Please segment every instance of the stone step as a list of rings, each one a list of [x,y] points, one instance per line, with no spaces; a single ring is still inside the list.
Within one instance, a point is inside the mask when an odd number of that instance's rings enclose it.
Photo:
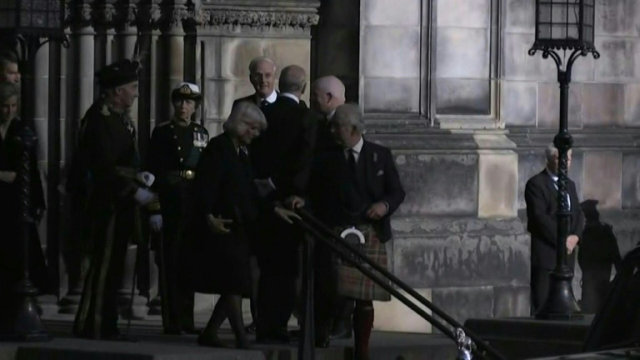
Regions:
[[[293,360],[297,358],[297,345],[268,345],[256,344],[251,337],[253,349],[247,350],[212,348],[197,346],[195,335],[172,336],[162,334],[162,330],[158,323],[143,321],[133,321],[129,333],[137,342],[103,341],[80,339],[71,337],[71,322],[66,320],[44,320],[45,325],[53,339],[46,342],[16,343],[6,342],[0,344],[0,360],[64,359],[77,360],[91,359],[106,360],[116,359],[131,360],[190,360],[243,359]],[[373,332],[370,345],[372,360],[405,359],[451,359],[456,357],[456,348],[453,342],[441,335],[429,334]],[[352,340],[333,341],[329,348],[316,349],[316,360],[352,360]],[[221,330],[220,338],[231,346],[233,342],[233,336],[230,330],[225,328]],[[126,322],[120,322],[121,332],[126,332]]]

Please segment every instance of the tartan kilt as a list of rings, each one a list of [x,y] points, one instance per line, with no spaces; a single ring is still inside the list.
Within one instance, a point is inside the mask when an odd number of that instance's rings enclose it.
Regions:
[[[366,276],[359,270],[337,256],[334,258],[336,270],[337,282],[337,294],[343,296],[359,300],[391,301],[391,297],[389,293]],[[367,225],[365,226],[357,226],[357,229],[361,231],[365,238],[365,243],[356,247],[371,260],[383,267],[387,270],[387,254],[385,246],[379,239],[379,237],[373,226]],[[376,274],[378,273],[368,265],[364,265]],[[336,229],[338,234],[345,228]]]

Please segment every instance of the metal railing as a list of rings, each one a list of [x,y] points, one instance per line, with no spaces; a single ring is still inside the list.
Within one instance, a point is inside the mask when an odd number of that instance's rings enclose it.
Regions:
[[[296,213],[302,218],[296,221],[306,232],[321,242],[345,261],[358,269],[366,276],[383,288],[418,315],[427,321],[456,343],[458,350],[458,359],[470,359],[474,357],[481,359],[507,359],[490,345],[421,295],[386,269],[368,258],[355,247],[345,241],[314,216],[304,209],[297,209]],[[313,295],[313,241],[305,241],[303,291],[305,298],[305,315],[303,316],[301,336],[298,347],[298,360],[314,360]],[[434,317],[400,292],[397,288],[404,291],[419,303],[423,305],[439,318]]]

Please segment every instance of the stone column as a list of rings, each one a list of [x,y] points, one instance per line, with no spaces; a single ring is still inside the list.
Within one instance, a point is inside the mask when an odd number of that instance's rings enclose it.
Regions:
[[[147,239],[141,239],[142,241],[140,245],[132,244],[128,245],[122,282],[122,286],[118,292],[120,308],[120,312],[123,317],[142,318],[146,317],[146,306],[148,295],[149,283],[148,279],[149,275],[148,267],[149,251]],[[114,62],[123,59],[137,59],[138,55],[136,47],[137,43],[137,22],[136,13],[137,1],[127,0],[118,0],[114,5],[114,13],[112,19],[113,35],[110,39],[111,58],[108,63]],[[137,100],[129,110],[129,114],[134,122],[139,126],[138,111],[138,102]],[[131,300],[132,289],[135,285],[133,293],[134,298]],[[136,136],[147,136],[138,132]]]
[[[70,44],[66,63],[67,69],[66,87],[67,117],[65,132],[67,141],[66,142],[65,160],[67,170],[73,158],[81,118],[91,105],[93,101],[94,87],[94,29],[91,23],[91,5],[89,1],[75,1],[70,6],[70,32],[69,36]],[[65,211],[63,211],[63,226],[66,230],[63,237],[61,246],[67,277],[67,294],[59,300],[59,313],[75,314],[79,303],[82,291],[84,275],[88,269],[88,239],[82,225],[83,204],[72,191],[64,195]]]
[[[161,17],[159,21],[159,28],[161,32],[158,41],[158,49],[157,56],[158,64],[157,68],[156,99],[156,122],[159,123],[170,120],[172,112],[172,108],[170,100],[170,95],[171,89],[184,80],[184,40],[185,32],[183,26],[183,22],[188,18],[188,13],[185,0],[164,1],[161,6]]]

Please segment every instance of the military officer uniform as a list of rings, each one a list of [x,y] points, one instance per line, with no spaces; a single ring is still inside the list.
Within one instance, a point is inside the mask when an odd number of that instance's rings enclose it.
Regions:
[[[204,127],[193,121],[186,122],[175,117],[171,120],[159,125],[153,130],[148,157],[148,170],[157,177],[152,188],[159,194],[160,209],[151,209],[162,215],[162,235],[156,249],[156,260],[160,270],[160,285],[163,325],[165,333],[178,334],[183,331],[194,332],[193,313],[193,292],[188,284],[188,265],[181,262],[189,257],[186,253],[190,245],[190,233],[193,205],[192,182],[195,176],[195,169],[202,153],[208,142],[208,132]],[[201,99],[201,94],[197,85],[183,82],[172,93],[172,103],[186,98],[196,101],[196,108]]]

